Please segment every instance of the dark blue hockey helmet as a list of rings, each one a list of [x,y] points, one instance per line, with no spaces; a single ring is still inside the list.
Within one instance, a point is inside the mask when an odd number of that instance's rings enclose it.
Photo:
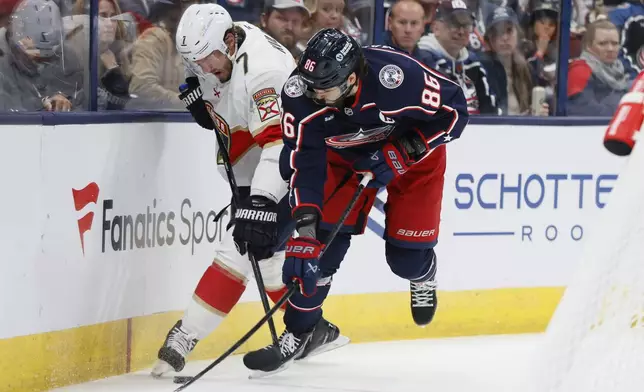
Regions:
[[[298,64],[298,70],[300,77],[309,89],[324,90],[339,86],[343,91],[349,75],[355,71],[360,78],[360,72],[364,59],[360,45],[351,37],[336,29],[329,28],[318,31],[309,41],[306,48],[301,55]]]

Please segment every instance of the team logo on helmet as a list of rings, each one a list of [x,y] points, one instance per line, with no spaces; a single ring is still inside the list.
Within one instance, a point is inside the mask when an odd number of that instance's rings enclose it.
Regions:
[[[379,80],[383,86],[389,89],[394,89],[402,85],[404,78],[404,74],[401,68],[393,64],[389,64],[382,68],[379,74]]]
[[[351,41],[348,41],[339,53],[337,53],[335,57],[338,62],[342,62],[343,61],[345,57],[352,48],[353,45],[352,45]]]
[[[306,89],[304,84],[299,75],[295,75],[290,77],[284,85],[283,89],[287,96],[292,98],[296,98],[303,95]]]

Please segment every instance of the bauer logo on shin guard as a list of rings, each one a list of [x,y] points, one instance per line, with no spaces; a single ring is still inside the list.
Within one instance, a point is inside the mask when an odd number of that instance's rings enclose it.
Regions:
[[[249,221],[268,222],[277,223],[277,212],[260,211],[248,209],[238,209],[235,215],[235,219]]]

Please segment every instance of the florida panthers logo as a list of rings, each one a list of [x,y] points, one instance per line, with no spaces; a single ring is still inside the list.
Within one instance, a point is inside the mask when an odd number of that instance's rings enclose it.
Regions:
[[[219,133],[224,144],[227,152],[230,153],[231,145],[231,135],[230,128],[226,121],[219,115],[215,111],[213,107],[210,103],[206,101],[206,106],[210,115],[213,120],[215,126],[215,130]],[[221,151],[218,151],[217,156],[217,164],[223,164],[224,160]]]

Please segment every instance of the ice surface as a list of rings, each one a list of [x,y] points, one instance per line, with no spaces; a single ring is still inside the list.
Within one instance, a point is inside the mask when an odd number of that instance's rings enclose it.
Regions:
[[[542,335],[514,335],[386,342],[363,344],[352,344],[293,365],[284,372],[260,379],[248,379],[248,371],[241,362],[241,356],[233,356],[187,388],[186,392],[392,392],[434,391],[439,392],[514,392],[521,391],[531,367],[532,356],[542,338]],[[58,389],[55,391],[81,392],[155,392],[172,391],[179,386],[171,381],[174,374],[158,380],[151,378],[147,370],[126,375]],[[181,374],[192,375],[203,369],[209,362],[189,362]]]

